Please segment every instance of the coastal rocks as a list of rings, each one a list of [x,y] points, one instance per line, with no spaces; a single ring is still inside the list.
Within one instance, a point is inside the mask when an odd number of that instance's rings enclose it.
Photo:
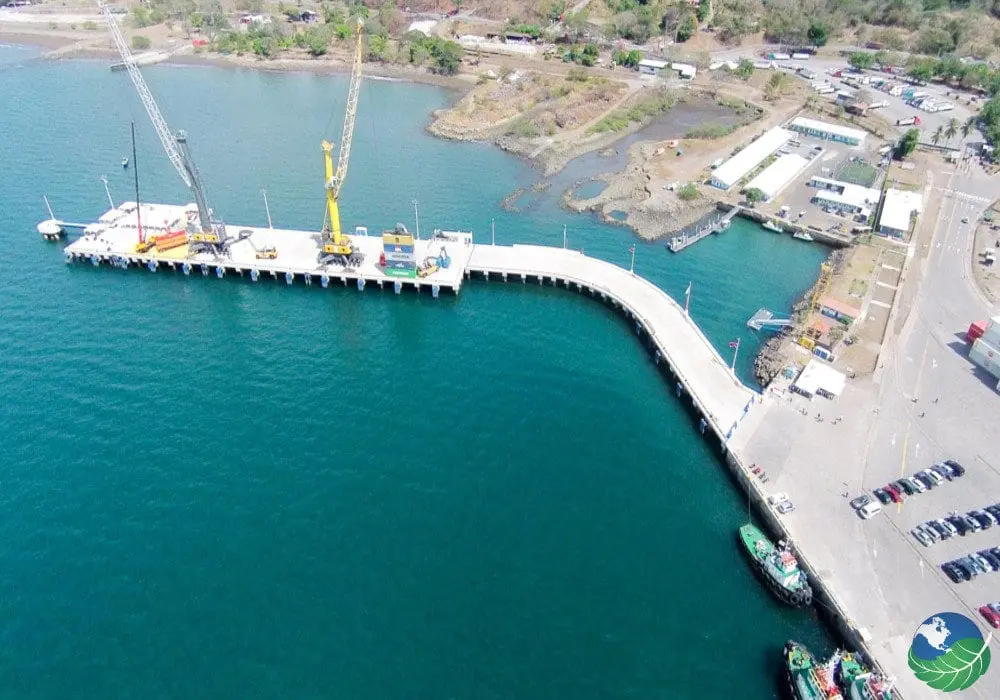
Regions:
[[[766,387],[782,370],[787,362],[783,349],[790,334],[783,333],[768,340],[763,346],[754,359],[752,369],[754,378],[762,387]]]
[[[655,145],[641,141],[629,148],[629,163],[623,171],[599,178],[608,181],[607,187],[593,198],[575,199],[572,190],[564,193],[563,202],[571,211],[595,211],[602,221],[619,225],[623,224],[634,230],[642,239],[651,240],[671,235],[696,222],[715,210],[715,204],[707,199],[688,201],[681,200],[675,193],[652,186],[652,179],[647,169],[647,163],[655,149]],[[624,220],[611,214],[619,211],[625,214]]]

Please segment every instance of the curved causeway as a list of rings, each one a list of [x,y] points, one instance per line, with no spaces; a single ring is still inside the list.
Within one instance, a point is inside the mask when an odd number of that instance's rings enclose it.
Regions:
[[[724,443],[760,396],[740,381],[694,322],[676,302],[661,289],[645,279],[616,265],[568,249],[531,245],[497,246],[476,244],[473,248],[466,271],[486,276],[495,275],[506,279],[510,276],[577,287],[606,299],[625,310],[645,331],[658,352],[668,363],[677,380],[690,394],[696,407]]]

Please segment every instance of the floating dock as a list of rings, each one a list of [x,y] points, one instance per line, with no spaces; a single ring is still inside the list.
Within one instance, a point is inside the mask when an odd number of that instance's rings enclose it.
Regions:
[[[740,207],[735,207],[720,218],[699,228],[694,233],[685,233],[671,238],[668,244],[668,248],[673,252],[677,253],[712,234],[726,230],[730,225],[731,221],[740,211]]]
[[[762,308],[755,312],[751,318],[747,321],[747,326],[754,330],[764,330],[777,332],[786,327],[790,327],[792,324],[791,318],[775,318],[774,313],[769,310]]]
[[[351,236],[352,244],[364,254],[364,261],[358,266],[346,266],[336,263],[320,263],[321,244],[319,232],[249,226],[226,226],[227,233],[234,241],[223,255],[212,252],[192,252],[187,244],[165,251],[136,252],[138,234],[135,202],[126,202],[102,215],[97,222],[86,226],[81,237],[65,247],[66,262],[81,261],[96,265],[109,264],[120,267],[143,266],[153,272],[162,267],[188,274],[197,273],[222,277],[228,274],[245,275],[256,282],[262,274],[291,283],[299,279],[309,286],[315,281],[326,288],[332,279],[344,284],[355,283],[360,290],[368,283],[392,286],[398,294],[405,288],[430,291],[436,297],[442,288],[458,294],[472,250],[472,234],[467,232],[438,231],[428,240],[415,241],[415,257],[418,262],[428,258],[438,259],[444,253],[451,263],[425,276],[401,277],[388,274],[377,264],[384,249],[381,235],[367,235],[366,229]],[[197,211],[194,203],[184,206],[143,203],[139,212],[145,236],[160,235],[184,225]],[[274,257],[258,257],[261,251],[274,247]]]

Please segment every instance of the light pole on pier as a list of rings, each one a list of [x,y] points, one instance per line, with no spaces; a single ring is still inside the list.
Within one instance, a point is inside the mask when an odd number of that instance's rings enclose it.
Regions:
[[[634,275],[634,266],[636,246],[633,244],[630,248],[631,254],[630,273]]]
[[[563,246],[564,250],[567,246],[567,228],[565,224],[564,223],[563,240]]]
[[[735,365],[737,358],[741,339],[739,337],[728,344],[730,348],[734,349],[732,361],[730,368],[735,375]]]
[[[111,210],[116,208],[109,189],[107,176],[103,175],[100,178],[104,186],[109,203]]]
[[[491,245],[495,246],[495,220],[491,218]]]
[[[414,207],[415,214],[416,230],[416,239],[420,240],[419,216],[418,205],[418,200],[413,198],[412,203]]]
[[[270,229],[273,229],[272,219],[270,214],[268,201],[267,199],[266,190],[262,189],[261,191],[264,201],[266,213],[268,221],[268,225]]]

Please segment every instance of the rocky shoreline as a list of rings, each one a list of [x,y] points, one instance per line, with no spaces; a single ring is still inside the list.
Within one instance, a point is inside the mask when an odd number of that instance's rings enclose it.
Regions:
[[[590,181],[603,180],[609,184],[597,195],[586,199],[576,199],[572,189],[563,194],[563,202],[570,210],[578,212],[591,211],[596,213],[605,221],[627,226],[643,239],[649,241],[674,234],[696,223],[716,210],[716,204],[703,196],[690,202],[679,199],[674,192],[653,189],[651,185],[652,177],[645,166],[657,147],[654,142],[637,142],[630,147],[627,166],[619,172],[597,177]],[[622,212],[627,216],[624,220],[613,218],[610,212]]]
[[[811,301],[822,279],[817,279],[814,283],[792,307],[792,317],[793,325],[768,340],[754,358],[753,365],[753,376],[762,387],[766,387],[792,360],[787,350],[794,339],[802,336],[811,311]],[[835,270],[842,269],[848,254],[847,249],[837,249],[832,251],[827,261]]]

